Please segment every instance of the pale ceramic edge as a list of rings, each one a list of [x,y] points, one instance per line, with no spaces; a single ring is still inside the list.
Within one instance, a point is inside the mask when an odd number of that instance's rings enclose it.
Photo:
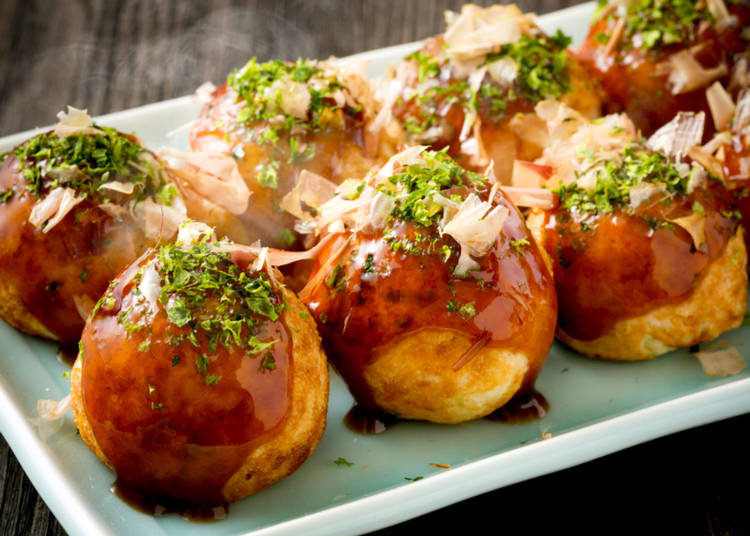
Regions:
[[[410,519],[456,502],[502,487],[577,465],[650,440],[683,430],[745,413],[750,411],[750,379],[745,379],[635,411],[553,437],[549,439],[476,461],[420,481],[307,516],[252,532],[253,536],[276,536],[297,534],[331,536],[368,532]]]

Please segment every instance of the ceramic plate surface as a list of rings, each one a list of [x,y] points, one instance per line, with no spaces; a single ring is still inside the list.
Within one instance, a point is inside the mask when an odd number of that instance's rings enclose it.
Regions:
[[[136,512],[109,491],[115,476],[79,440],[70,414],[55,435],[44,438],[32,423],[37,399],[62,399],[69,390],[69,382],[62,374],[70,368],[56,359],[56,345],[23,335],[0,322],[0,429],[44,500],[71,535],[98,534],[118,535],[133,534],[194,536],[209,535],[354,534],[393,524],[478,494],[536,476],[569,467],[672,432],[750,411],[750,370],[729,378],[709,379],[688,351],[677,351],[646,363],[611,363],[590,361],[555,343],[536,385],[549,401],[551,407],[545,418],[518,426],[482,420],[457,426],[412,422],[399,423],[383,435],[363,436],[349,431],[341,422],[353,402],[342,380],[333,376],[327,431],[313,456],[293,475],[261,493],[231,505],[229,518],[217,523],[193,523],[174,515],[156,518]],[[197,117],[201,104],[195,98],[185,97],[98,118],[100,123],[137,133],[151,149],[166,145],[186,148],[186,136],[168,137],[167,133]],[[580,41],[587,30],[593,5],[587,4],[541,17],[542,26],[549,31],[559,27]],[[370,60],[371,75],[381,74],[387,63],[399,59],[419,45],[409,44],[368,52],[351,57]],[[749,359],[750,327],[743,327],[721,336]],[[33,131],[0,139],[0,153],[32,135]],[[333,464],[340,456],[353,463],[350,467]],[[450,469],[441,469],[429,464],[448,464]]]

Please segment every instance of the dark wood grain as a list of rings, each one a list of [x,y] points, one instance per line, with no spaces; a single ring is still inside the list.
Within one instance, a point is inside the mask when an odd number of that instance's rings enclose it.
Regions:
[[[0,0],[0,136],[54,122],[55,114],[69,103],[98,115],[187,94],[205,80],[219,81],[254,54],[258,59],[341,56],[365,50],[416,40],[442,31],[444,9],[459,9],[461,2],[445,0],[322,1],[142,0],[113,1],[81,0]],[[567,470],[488,493],[376,533],[382,535],[445,532],[448,526],[464,527],[462,532],[522,533],[675,534],[745,535],[750,524],[746,438],[750,417],[746,415],[664,438]],[[0,440],[0,535],[65,535],[26,477],[4,440]],[[574,0],[520,0],[521,9],[543,13],[578,3]]]

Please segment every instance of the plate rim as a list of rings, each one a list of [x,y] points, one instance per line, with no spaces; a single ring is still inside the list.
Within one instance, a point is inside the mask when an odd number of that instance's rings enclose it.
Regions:
[[[485,492],[577,465],[647,441],[696,426],[750,412],[750,378],[744,378],[603,419],[540,441],[488,456],[410,484],[372,493],[355,500],[255,530],[241,532],[238,536],[275,536],[304,533],[310,535],[342,535],[375,530],[401,522]],[[68,534],[95,534],[116,535],[115,529],[92,506],[54,463],[56,455],[53,448],[40,438],[34,426],[24,414],[15,394],[4,376],[0,375],[0,406],[6,410],[0,413],[0,430],[34,487]],[[154,113],[161,113],[193,104],[196,96],[188,95],[98,116],[97,120],[104,122],[120,122]],[[587,2],[539,16],[539,22],[553,27],[559,18],[583,17],[591,12],[594,2]],[[418,41],[358,53],[341,59],[346,62],[369,60],[388,54],[407,53],[419,45]],[[39,127],[0,138],[0,147],[12,146],[49,127]]]

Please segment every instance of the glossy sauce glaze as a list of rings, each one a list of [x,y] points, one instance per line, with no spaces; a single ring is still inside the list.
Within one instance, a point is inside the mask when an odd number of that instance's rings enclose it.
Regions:
[[[497,93],[483,95],[480,90],[476,97],[480,141],[487,158],[480,160],[462,150],[461,133],[469,105],[467,81],[453,77],[451,65],[445,57],[445,42],[442,36],[427,38],[420,52],[437,59],[439,67],[439,73],[420,82],[416,76],[406,91],[420,90],[424,91],[434,86],[439,87],[427,101],[430,107],[425,107],[419,96],[399,99],[393,107],[393,114],[409,132],[409,122],[423,122],[434,110],[435,118],[428,131],[438,133],[424,140],[420,134],[406,134],[411,143],[428,143],[433,150],[440,150],[448,146],[448,153],[466,169],[483,172],[490,160],[494,162],[494,172],[502,183],[509,183],[514,159],[531,161],[541,155],[543,147],[518,135],[517,121],[532,122],[536,126],[539,120],[533,115],[536,102],[523,95],[523,90],[516,85],[511,89],[516,98],[508,98],[507,91],[492,81],[488,75],[485,79],[488,87]],[[571,54],[566,54],[571,88],[562,100],[588,117],[597,117],[600,111],[599,98],[593,87],[594,83]],[[502,109],[497,106],[498,97],[502,97]],[[405,62],[418,63],[414,58],[406,58]],[[532,116],[522,118],[526,113]]]
[[[152,311],[138,289],[136,271],[157,261],[151,252],[123,272],[104,299],[104,304],[87,325],[82,338],[82,391],[85,411],[98,444],[117,475],[117,488],[131,501],[136,500],[152,512],[160,513],[166,508],[195,516],[198,512],[208,512],[210,518],[224,502],[222,488],[254,448],[275,435],[286,420],[289,408],[292,367],[291,344],[282,314],[276,322],[259,316],[258,339],[278,341],[268,350],[252,356],[236,345],[218,344],[212,352],[205,334],[186,325],[180,328],[169,320],[162,304]],[[208,299],[202,313],[208,319],[217,304]],[[198,347],[185,338],[196,334]],[[273,368],[264,365],[272,357]]]
[[[259,239],[265,244],[280,247],[300,246],[292,232],[296,218],[279,207],[282,198],[296,185],[300,173],[303,169],[322,176],[337,184],[348,178],[361,178],[372,166],[384,163],[385,156],[380,156],[381,146],[379,136],[368,129],[362,109],[353,116],[338,109],[338,122],[322,130],[299,129],[294,136],[300,147],[313,150],[313,157],[293,158],[290,151],[290,133],[282,133],[278,142],[259,144],[255,141],[270,126],[267,121],[244,124],[236,118],[245,105],[245,101],[232,87],[225,83],[212,94],[211,101],[206,104],[190,135],[191,150],[233,155],[237,159],[239,168],[251,192],[251,202],[247,212],[239,217],[248,234],[228,237],[246,243]],[[278,161],[278,183],[276,187],[263,186],[258,180],[259,172],[273,160]]]
[[[659,203],[657,197],[640,204],[632,216],[617,208],[610,214],[595,214],[559,208],[547,212],[545,222],[545,248],[553,259],[559,307],[558,325],[567,335],[580,340],[593,340],[606,333],[619,320],[642,315],[662,305],[687,299],[712,262],[724,253],[726,243],[736,232],[738,220],[729,213],[731,207],[725,190],[720,184],[710,181],[709,189],[696,189],[692,194],[673,197],[669,205]],[[691,214],[697,201],[705,213],[705,244],[697,249],[690,235],[685,229],[676,225],[659,226],[655,230],[646,218],[662,222]]]
[[[545,355],[551,339],[528,336],[538,332],[535,323],[554,323],[556,304],[552,279],[519,213],[504,196],[500,194],[498,203],[508,208],[509,214],[494,247],[480,262],[480,269],[463,279],[452,274],[461,248],[449,235],[439,236],[434,225],[428,229],[413,222],[397,221],[386,239],[381,232],[360,232],[347,238],[334,239],[318,256],[312,278],[324,266],[332,252],[341,251],[326,281],[304,299],[317,321],[329,359],[344,378],[358,403],[368,409],[379,410],[362,373],[381,347],[423,329],[434,328],[453,330],[467,335],[482,346],[513,349],[530,356]],[[531,387],[544,359],[529,358],[529,370],[524,381],[524,390]],[[529,244],[516,251],[511,241],[527,239]],[[445,262],[441,252],[446,247],[451,250],[450,260]],[[391,243],[400,242],[404,247],[394,252]],[[421,253],[407,253],[408,248],[421,248]]]
[[[598,40],[597,36],[605,35],[608,39],[613,33],[616,23],[614,18],[601,18],[592,25],[588,34],[578,53],[579,60],[599,81],[607,96],[606,113],[624,111],[644,136],[648,136],[670,120],[680,111],[704,111],[706,115],[705,138],[709,139],[715,130],[705,93],[706,88],[713,80],[693,90],[674,95],[668,82],[670,71],[664,62],[673,54],[693,46],[703,47],[695,55],[700,64],[707,68],[714,67],[724,60],[730,63],[725,76],[716,78],[725,85],[731,71],[732,55],[743,51],[748,43],[740,38],[740,32],[750,21],[750,7],[726,2],[731,14],[738,16],[738,25],[718,33],[706,21],[696,24],[695,39],[684,42],[650,49],[640,46],[637,35],[632,37],[632,47],[626,35],[622,37],[612,51],[608,53],[608,40]]]
[[[16,297],[23,308],[49,331],[48,335],[64,344],[76,344],[84,326],[84,314],[99,298],[115,275],[152,244],[128,214],[115,219],[96,206],[102,201],[90,197],[78,204],[47,234],[27,221],[32,210],[39,200],[28,188],[28,183],[19,170],[17,158],[11,154],[0,165],[0,191],[14,191],[0,206],[0,288]],[[21,329],[28,331],[30,327],[12,318],[20,312],[10,306],[6,295],[0,308],[4,317]],[[49,193],[49,186],[44,186],[43,195]]]

